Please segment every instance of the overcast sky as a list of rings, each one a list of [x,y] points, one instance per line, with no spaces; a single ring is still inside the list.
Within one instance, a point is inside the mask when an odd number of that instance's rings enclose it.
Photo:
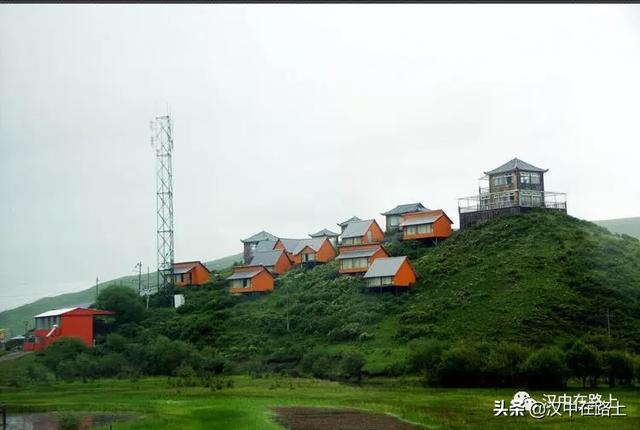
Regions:
[[[640,5],[411,5],[0,5],[0,310],[46,296],[87,288],[98,276],[104,280],[131,273],[136,262],[155,267],[155,157],[149,143],[149,120],[169,108],[174,122],[175,231],[177,260],[208,260],[241,252],[241,239],[263,229],[282,237],[302,237],[355,215],[368,219],[401,203],[420,201],[430,208],[443,208],[458,225],[457,198],[474,194],[481,174],[515,157],[549,170],[545,180],[547,190],[568,192],[568,213],[588,220],[640,216],[640,110]]]

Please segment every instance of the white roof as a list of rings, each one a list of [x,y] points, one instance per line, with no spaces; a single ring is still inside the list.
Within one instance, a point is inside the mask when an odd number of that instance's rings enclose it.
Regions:
[[[51,310],[34,316],[34,318],[41,318],[46,317],[59,316],[67,313],[76,309],[78,309],[77,307],[74,307],[70,308],[66,308]]]
[[[347,238],[364,236],[367,231],[375,220],[371,219],[370,220],[356,221],[349,223],[342,234],[342,239]]]
[[[379,277],[394,276],[398,271],[406,259],[406,256],[397,257],[379,258],[375,259],[364,276],[364,278],[372,278]]]

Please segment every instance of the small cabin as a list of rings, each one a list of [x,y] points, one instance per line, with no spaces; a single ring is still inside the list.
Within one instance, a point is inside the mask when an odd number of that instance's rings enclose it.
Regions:
[[[291,270],[293,263],[286,252],[280,248],[276,250],[264,251],[254,251],[252,259],[250,263],[251,266],[264,266],[273,274],[281,275]]]
[[[406,256],[400,256],[398,257],[383,257],[375,259],[363,277],[367,283],[367,287],[379,289],[400,288],[405,288],[409,287],[416,282],[416,273]]]
[[[336,258],[339,262],[339,273],[344,274],[365,273],[373,262],[378,258],[385,257],[389,257],[388,253],[383,247],[378,244],[372,245],[344,246],[340,248],[340,254]]]
[[[370,218],[369,220],[355,221],[349,223],[346,227],[341,236],[341,246],[347,246],[380,243],[384,237],[384,233],[376,221]]]
[[[401,220],[402,215],[409,213],[412,213],[424,211],[429,211],[429,209],[422,205],[419,201],[418,203],[403,204],[399,205],[392,209],[380,214],[386,217],[386,232],[391,232],[396,231],[401,227],[399,227]]]
[[[263,266],[257,265],[255,266],[236,266],[232,275],[227,278],[229,282],[229,290],[230,294],[236,294],[257,293],[268,292],[274,290],[274,278],[271,272]]]
[[[334,247],[334,248],[338,246],[338,238],[341,234],[329,230],[325,228],[315,233],[308,235],[312,238],[327,238],[331,243]]]
[[[305,239],[292,239],[282,238],[278,240],[273,248],[283,250],[288,254],[294,265],[311,262],[325,263],[333,259],[336,253],[335,249],[329,240],[325,237]]]
[[[359,217],[355,216],[352,217],[342,222],[336,224],[341,228],[341,233],[339,234],[343,234],[345,230],[349,223],[353,222],[357,222],[362,221]]]
[[[94,347],[95,321],[93,317],[113,315],[111,311],[88,308],[74,307],[76,308],[68,308],[51,310],[34,316],[35,322],[35,328],[25,339],[23,346],[24,351],[40,351],[45,349],[53,343],[64,337],[80,339],[87,347]]]
[[[402,232],[402,240],[417,240],[430,239],[434,241],[447,238],[452,234],[452,227],[453,221],[448,217],[444,211],[439,209],[430,211],[407,213],[403,214],[399,226]]]
[[[274,245],[278,238],[272,234],[263,230],[245,239],[240,240],[244,244],[243,254],[244,262],[246,263],[250,262],[253,256],[253,251],[259,251],[272,250]]]
[[[549,169],[542,169],[517,158],[515,158],[496,168],[485,172],[478,187],[478,195],[458,199],[459,203],[460,229],[476,223],[483,222],[504,215],[513,215],[526,212],[533,208],[558,211],[566,213],[566,194],[545,190],[545,175]]]
[[[173,270],[174,284],[176,287],[199,286],[209,281],[211,273],[205,265],[199,261],[192,261],[190,262],[186,262],[174,263]]]

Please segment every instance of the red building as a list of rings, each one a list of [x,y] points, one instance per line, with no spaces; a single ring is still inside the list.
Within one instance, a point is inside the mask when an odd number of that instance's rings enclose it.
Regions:
[[[39,351],[43,350],[56,341],[64,337],[70,337],[77,338],[83,341],[88,347],[92,347],[94,342],[94,316],[99,315],[112,315],[113,312],[102,310],[76,307],[72,308],[60,309],[48,311],[34,316],[36,324],[36,326],[31,335],[26,338],[22,349],[28,351]]]
[[[210,275],[211,273],[204,264],[199,261],[186,262],[174,263],[173,273],[175,286],[180,287],[195,285],[202,285],[209,281]]]

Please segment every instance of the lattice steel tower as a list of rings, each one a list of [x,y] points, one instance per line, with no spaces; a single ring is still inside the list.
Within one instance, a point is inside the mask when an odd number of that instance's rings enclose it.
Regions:
[[[172,158],[173,145],[171,120],[169,115],[156,117],[151,123],[151,143],[156,152],[157,210],[157,240],[158,288],[167,291],[172,291],[174,282],[173,272],[174,260],[174,236]]]

